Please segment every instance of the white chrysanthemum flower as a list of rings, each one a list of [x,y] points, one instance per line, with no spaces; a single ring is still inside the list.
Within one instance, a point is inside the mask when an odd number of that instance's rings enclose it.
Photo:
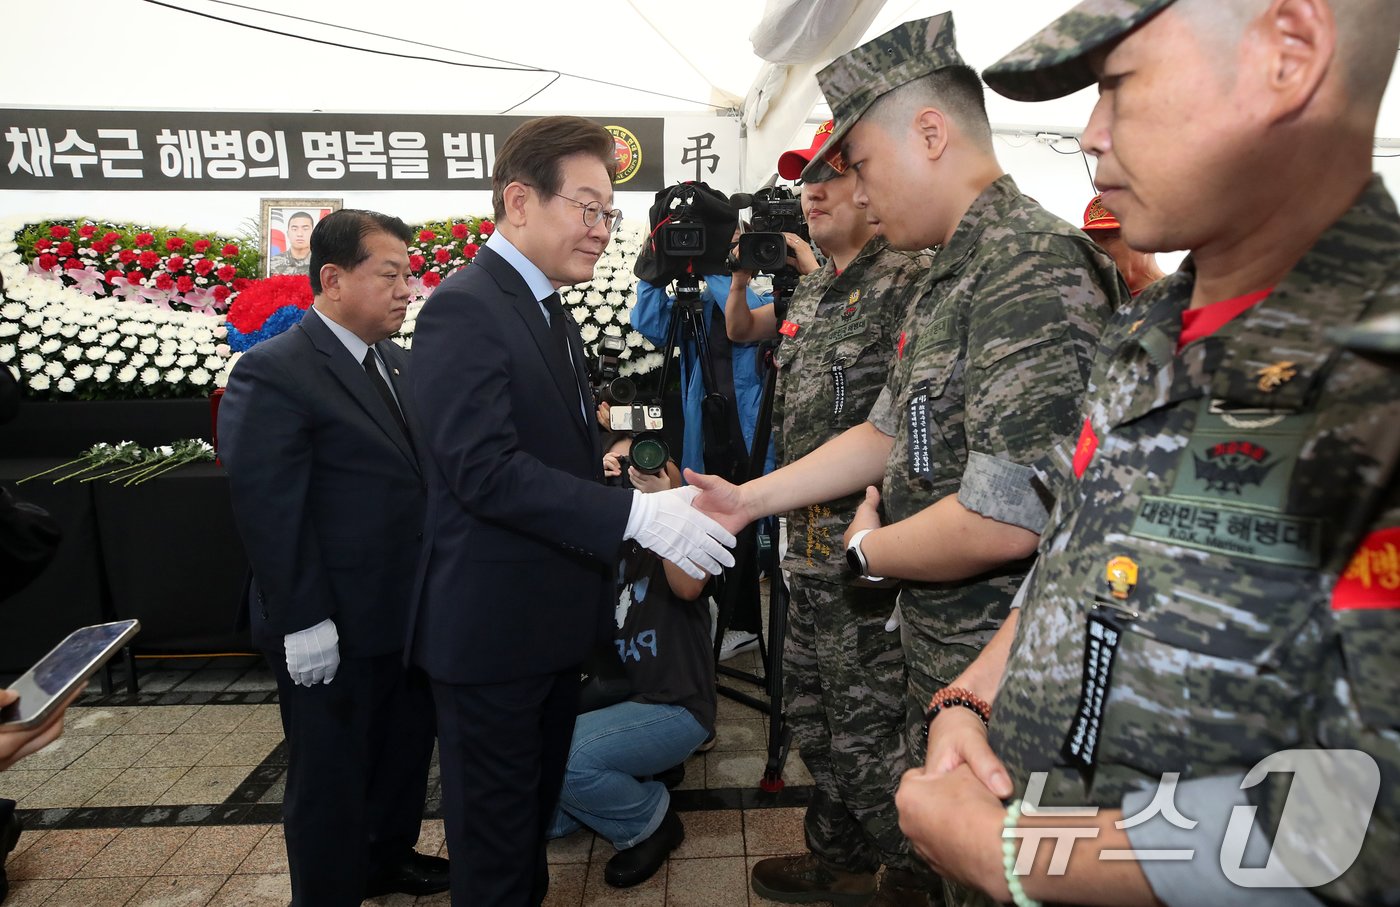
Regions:
[[[600,324],[605,325],[612,321],[615,311],[611,306],[605,305],[597,307],[593,311],[593,318]]]
[[[8,302],[0,307],[0,317],[11,320],[15,320],[21,318],[25,313],[25,308],[22,304],[15,302]]]
[[[76,388],[75,381],[71,378],[66,376],[59,379],[56,386],[58,391],[62,393],[72,393]]]
[[[153,367],[147,367],[141,371],[140,378],[141,382],[147,386],[152,386],[159,382],[161,375],[160,371]]]
[[[93,378],[96,382],[105,384],[111,379],[112,367],[106,364],[101,364],[94,369]]]
[[[70,362],[81,358],[83,354],[82,348],[72,345],[63,347],[59,355],[66,361]]]
[[[110,347],[116,345],[120,339],[120,335],[115,331],[109,331],[102,334],[100,338],[100,342],[102,345]]]
[[[32,375],[29,381],[29,387],[36,391],[45,391],[49,389],[50,385],[50,379],[46,376],[42,374]]]
[[[639,332],[635,330],[630,330],[625,336],[625,342],[628,347],[641,347],[647,343],[646,338]]]
[[[177,335],[177,328],[171,324],[163,323],[158,326],[155,331],[155,335],[162,339],[174,339]]]
[[[225,357],[214,355],[210,355],[204,359],[203,364],[204,368],[216,373],[223,368],[226,362]]]
[[[138,352],[130,356],[130,364],[138,369],[144,367],[149,361],[149,357],[145,354]]]
[[[584,343],[591,343],[597,339],[600,332],[598,327],[593,324],[583,324],[580,328],[581,337]]]
[[[103,361],[110,364],[118,364],[126,360],[127,354],[118,348],[107,352],[107,354],[103,357]]]
[[[32,329],[40,326],[43,322],[43,313],[36,311],[29,311],[20,319],[24,326]]]
[[[81,330],[78,334],[78,340],[85,344],[91,344],[97,341],[100,336],[100,332],[94,327],[88,327]]]
[[[130,365],[126,365],[116,374],[116,380],[122,384],[127,384],[136,380],[138,375],[137,369]]]
[[[185,340],[179,342],[176,347],[178,353],[182,355],[191,355],[195,353],[197,345],[193,340]]]
[[[211,372],[202,368],[197,368],[192,371],[188,375],[190,382],[197,386],[203,386],[209,384],[213,378]]]
[[[41,353],[47,356],[55,352],[63,345],[61,340],[57,338],[47,338],[40,343],[38,348]]]
[[[580,324],[585,322],[588,318],[589,310],[586,306],[581,305],[573,307],[571,313],[575,321]]]
[[[156,353],[160,346],[159,340],[154,337],[145,337],[140,342],[140,352],[149,355]]]
[[[45,364],[42,372],[54,380],[66,374],[66,369],[63,364],[55,360],[48,360]]]
[[[170,368],[164,375],[166,381],[173,384],[178,384],[184,381],[186,375],[184,370],[179,368]]]
[[[23,350],[33,349],[40,344],[41,338],[39,334],[32,332],[25,332],[19,335],[17,343],[18,349]]]
[[[85,353],[86,358],[93,361],[99,361],[105,358],[109,352],[107,348],[100,346],[92,346],[87,349]]]
[[[124,349],[132,349],[136,348],[139,342],[139,338],[132,336],[124,336],[120,343],[120,347]]]
[[[41,333],[50,336],[59,334],[63,328],[65,323],[55,318],[47,317],[41,327]]]
[[[27,373],[33,373],[41,370],[44,363],[43,357],[35,353],[26,353],[20,359],[20,368]]]
[[[17,354],[17,350],[13,344],[0,345],[0,362],[10,363]]]
[[[173,354],[163,352],[153,357],[152,361],[154,365],[162,369],[169,368],[174,365],[176,358]]]
[[[74,338],[80,333],[82,326],[75,321],[61,324],[58,333],[62,336],[69,339]]]
[[[198,357],[191,353],[179,356],[176,361],[176,365],[182,368],[187,369],[194,367],[198,364]]]
[[[74,379],[81,381],[87,380],[93,376],[94,372],[94,368],[86,363],[80,363],[73,368],[71,373]]]
[[[117,329],[118,323],[113,317],[101,317],[95,326],[100,332],[111,332]]]

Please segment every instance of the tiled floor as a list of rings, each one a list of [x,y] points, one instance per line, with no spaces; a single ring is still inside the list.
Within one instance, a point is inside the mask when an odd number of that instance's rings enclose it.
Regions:
[[[0,776],[0,796],[17,800],[26,829],[6,866],[13,885],[4,907],[173,907],[286,905],[291,898],[279,815],[285,760],[274,684],[256,658],[142,661],[140,693],[103,695],[95,686],[68,713],[64,737]],[[802,814],[812,781],[796,752],[787,760],[784,791],[768,795],[757,788],[767,761],[767,722],[763,713],[720,696],[717,746],[686,761],[686,777],[672,796],[686,829],[686,840],[654,878],[633,889],[615,890],[602,881],[602,867],[615,850],[586,830],[552,843],[550,905],[632,904],[718,907],[769,903],[748,890],[748,867],[763,856],[802,852]],[[419,849],[445,854],[435,764]],[[403,907],[416,901],[401,895],[365,902]],[[753,670],[758,656],[750,652],[726,664]],[[417,899],[417,904],[448,904],[443,895]],[[754,686],[726,678],[724,685],[751,692]]]

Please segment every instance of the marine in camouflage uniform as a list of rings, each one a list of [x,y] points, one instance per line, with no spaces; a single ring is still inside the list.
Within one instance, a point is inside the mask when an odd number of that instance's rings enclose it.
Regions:
[[[900,829],[892,795],[908,762],[904,739],[906,673],[899,635],[885,628],[895,602],[895,590],[851,586],[841,538],[864,494],[854,494],[835,501],[814,505],[788,514],[788,553],[783,565],[790,577],[789,629],[784,648],[784,699],[792,732],[816,786],[805,815],[805,837],[810,851],[830,864],[852,872],[874,872],[883,864],[912,869],[916,862]],[[775,352],[779,368],[774,424],[780,463],[795,461],[863,420],[881,390],[904,318],[911,285],[930,265],[929,255],[896,251],[875,236],[838,276],[831,260],[801,280],[790,302],[786,320],[797,329]]]
[[[1103,322],[1128,298],[1111,258],[1082,234],[1020,193],[1011,177],[1005,175],[989,186],[970,208],[918,287],[920,299],[909,312],[886,387],[868,420],[895,440],[883,482],[882,497],[889,521],[905,520],[951,494],[973,512],[1038,533],[1046,522],[1045,504],[1032,489],[1032,464],[1078,428],[1077,412]],[[1000,625],[1030,564],[1019,560],[965,581],[945,583],[904,582],[899,601],[909,679],[908,728],[917,763],[923,759],[923,710],[932,695],[960,673]]]
[[[971,512],[1038,533],[1048,514],[1033,484],[1032,464],[1078,427],[1076,417],[1103,322],[1129,297],[1111,258],[1084,235],[1022,194],[1008,175],[989,184],[970,206],[914,291],[917,296],[895,345],[888,382],[867,419],[895,441],[881,486],[888,521],[904,520],[952,494]],[[905,582],[899,595],[901,630],[909,679],[906,724],[913,763],[924,758],[923,711],[933,693],[959,674],[1004,619],[1029,562],[1014,562],[963,581],[940,583]],[[839,147],[848,131],[881,95],[944,67],[965,65],[956,50],[952,15],[906,23],[838,59],[818,75],[838,124],[827,147]]]

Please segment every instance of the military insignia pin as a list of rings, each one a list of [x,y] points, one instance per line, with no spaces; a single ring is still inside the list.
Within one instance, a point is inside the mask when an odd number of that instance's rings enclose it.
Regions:
[[[1138,576],[1138,566],[1134,561],[1125,556],[1118,556],[1113,558],[1108,562],[1105,573],[1105,577],[1113,597],[1120,600],[1126,600],[1129,594],[1137,584]]]
[[[1271,392],[1297,376],[1295,363],[1287,361],[1280,361],[1264,367],[1256,372],[1259,390],[1263,392]]]
[[[849,318],[854,315],[857,310],[858,303],[861,297],[861,291],[857,289],[851,292],[848,297],[848,303],[842,315],[843,318]]]

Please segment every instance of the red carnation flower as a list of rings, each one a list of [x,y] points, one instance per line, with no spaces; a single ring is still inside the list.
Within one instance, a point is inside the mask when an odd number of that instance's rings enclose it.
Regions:
[[[73,255],[75,251],[75,245],[71,242],[66,241],[59,244],[56,251],[60,257],[68,257]]]
[[[429,271],[423,275],[422,280],[424,286],[431,288],[438,286],[441,281],[441,277],[437,272]]]
[[[118,257],[122,264],[130,264],[137,259],[138,255],[134,250],[124,249],[119,252]]]
[[[84,238],[91,238],[96,232],[96,226],[91,224],[85,224],[79,228],[79,235]]]
[[[120,238],[120,234],[113,231],[106,232],[103,237],[103,242],[110,244],[117,242]]]
[[[51,270],[58,265],[58,257],[51,253],[44,253],[39,256],[38,260],[40,268],[46,271]]]
[[[40,239],[35,242],[35,247],[36,251],[43,252],[51,248],[53,244],[52,240],[48,239]]]
[[[252,282],[250,279],[241,277],[233,280],[232,282],[232,286],[235,291],[240,292],[244,291]]]
[[[483,220],[480,224],[479,231],[480,235],[487,237],[491,236],[494,232],[494,222]]]
[[[103,241],[97,241],[91,244],[91,249],[101,255],[106,255],[110,250],[110,244]]]
[[[172,277],[167,272],[162,272],[155,277],[155,284],[156,288],[165,291],[172,289],[175,283]]]
[[[143,281],[146,275],[141,270],[134,270],[127,272],[126,277],[129,283],[139,283]]]
[[[172,273],[182,270],[185,266],[185,260],[182,256],[176,255],[172,255],[166,262],[166,269]]]
[[[309,282],[303,275],[276,275],[256,281],[246,281],[247,285],[229,308],[226,321],[240,332],[246,334],[262,329],[268,318],[281,309],[291,305],[303,310],[311,306],[313,297]]]
[[[49,230],[50,236],[56,239],[65,239],[72,233],[68,227],[60,225],[52,225]]]
[[[222,255],[226,257],[231,257],[239,255],[239,247],[233,244],[225,244],[222,249]]]
[[[436,239],[436,235],[432,230],[423,229],[418,235],[419,242],[431,242]]]
[[[177,288],[180,293],[188,293],[194,289],[194,281],[192,277],[188,275],[183,275],[178,278],[176,284]]]
[[[409,256],[410,260],[410,267],[413,272],[418,272],[422,270],[427,260],[420,254],[413,254]]]
[[[154,235],[148,232],[142,232],[137,235],[135,239],[135,243],[138,248],[151,245],[154,241]]]
[[[173,236],[168,238],[165,244],[167,250],[172,252],[182,248],[185,244],[185,240],[182,238],[177,236]]]
[[[449,261],[451,257],[450,249],[440,247],[435,250],[434,255],[435,261],[438,263],[445,263]]]
[[[458,239],[464,239],[469,235],[470,231],[466,225],[458,223],[459,224],[453,224],[451,230],[453,236]]]
[[[139,263],[142,268],[149,270],[156,268],[160,262],[160,257],[156,252],[149,250],[139,253]]]
[[[237,274],[236,267],[229,265],[225,265],[217,269],[216,276],[220,281],[228,282],[233,281]]]
[[[474,243],[468,243],[463,246],[463,256],[470,260],[474,258],[479,251],[480,247]]]
[[[215,286],[212,291],[212,294],[216,300],[221,303],[227,299],[231,294],[231,290],[226,286],[221,284]]]
[[[75,258],[71,258],[64,262],[64,268],[68,270],[78,270],[83,268],[84,266],[83,262]]]
[[[214,268],[213,262],[208,259],[200,259],[195,263],[194,268],[195,272],[200,276],[207,276]]]
[[[194,252],[201,254],[207,251],[212,245],[211,241],[202,239],[196,241],[194,244]]]
[[[113,269],[106,272],[103,279],[109,284],[114,284],[116,278],[122,277],[123,273],[119,270]]]

